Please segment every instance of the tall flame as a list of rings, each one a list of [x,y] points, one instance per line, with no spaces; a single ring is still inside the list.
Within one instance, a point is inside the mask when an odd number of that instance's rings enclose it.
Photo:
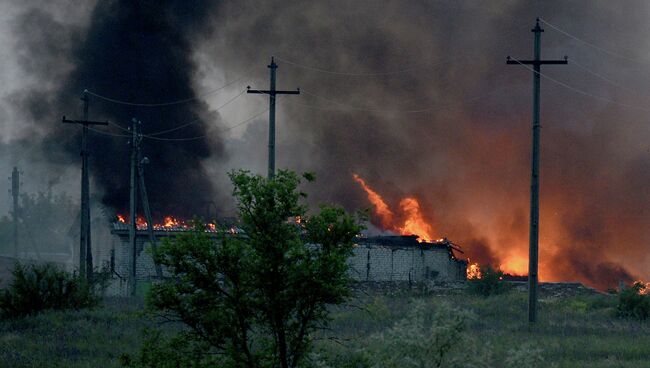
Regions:
[[[400,229],[400,234],[413,234],[418,235],[420,239],[428,242],[433,240],[433,231],[431,225],[425,221],[421,212],[419,203],[414,197],[408,197],[401,200],[400,206],[406,217],[403,225]]]
[[[375,211],[380,218],[382,222],[382,226],[388,228],[392,228],[392,224],[394,215],[388,206],[383,199],[377,192],[370,188],[362,178],[358,174],[353,174],[354,180],[358,182],[362,187],[367,194],[368,200],[375,206]]]
[[[354,180],[359,183],[367,195],[368,199],[375,208],[375,212],[380,218],[384,229],[397,232],[403,235],[417,235],[419,241],[431,241],[434,239],[432,226],[425,220],[421,211],[419,202],[416,198],[412,197],[403,198],[400,202],[400,208],[404,216],[403,224],[396,224],[394,220],[394,214],[381,196],[375,191],[357,174],[353,174]]]

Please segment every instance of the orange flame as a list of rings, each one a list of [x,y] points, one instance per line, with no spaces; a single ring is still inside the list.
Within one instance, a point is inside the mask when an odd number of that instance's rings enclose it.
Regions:
[[[468,264],[467,271],[466,269],[467,279],[481,279],[482,275],[480,269],[480,267],[478,263],[474,263],[472,264]]]
[[[420,210],[419,202],[414,197],[408,197],[401,200],[400,205],[401,209],[406,215],[406,219],[403,226],[399,228],[401,234],[414,234],[419,236],[419,240],[430,242],[433,238],[433,231],[431,226],[424,219]]]
[[[393,222],[394,215],[387,204],[379,194],[367,185],[367,184],[358,174],[353,174],[354,180],[359,183],[367,195],[369,201],[373,204],[376,213],[381,219],[382,225],[385,229],[397,232],[403,235],[417,235],[420,242],[425,241],[431,241],[434,239],[432,226],[426,222],[421,212],[419,203],[417,199],[413,197],[408,197],[401,200],[400,204],[400,208],[405,217],[403,224],[398,225]]]
[[[393,220],[393,213],[380,195],[369,187],[363,179],[357,174],[353,174],[354,180],[358,182],[362,187],[367,194],[368,199],[373,205],[377,214],[381,218],[382,224],[385,227],[390,228]]]
[[[119,214],[118,213],[117,218],[118,222],[122,223],[126,223],[126,221],[124,217],[125,216],[123,216]]]

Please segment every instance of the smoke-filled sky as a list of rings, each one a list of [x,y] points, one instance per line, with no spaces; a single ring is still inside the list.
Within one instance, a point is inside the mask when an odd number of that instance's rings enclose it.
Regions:
[[[395,208],[405,196],[415,196],[436,233],[462,245],[473,260],[500,265],[512,272],[525,271],[527,263],[531,128],[532,72],[521,66],[505,65],[505,56],[531,59],[535,16],[543,18],[542,57],[556,59],[569,55],[569,65],[542,68],[542,116],[540,267],[542,280],[580,280],[603,288],[638,278],[650,279],[650,189],[650,123],[648,119],[650,92],[650,3],[641,0],[624,2],[582,0],[542,1],[263,1],[38,1],[10,0],[0,3],[0,49],[2,54],[0,116],[2,131],[0,168],[9,173],[12,165],[20,165],[34,190],[42,190],[48,181],[76,196],[79,180],[79,127],[60,124],[61,115],[81,117],[81,96],[84,89],[101,96],[137,104],[189,101],[164,107],[125,105],[91,95],[90,118],[127,126],[133,116],[141,120],[145,135],[195,123],[143,140],[143,153],[152,159],[146,174],[154,213],[204,214],[207,201],[215,201],[221,215],[233,214],[227,171],[238,167],[265,174],[268,97],[242,94],[246,86],[268,89],[268,67],[271,54],[278,63],[278,89],[301,88],[301,96],[279,96],[277,118],[277,167],[315,171],[319,180],[308,188],[312,203],[337,202],[351,210],[370,206],[364,192],[351,175],[357,173]],[[93,192],[96,199],[119,212],[127,208],[129,141],[120,127],[112,126],[91,134]]]

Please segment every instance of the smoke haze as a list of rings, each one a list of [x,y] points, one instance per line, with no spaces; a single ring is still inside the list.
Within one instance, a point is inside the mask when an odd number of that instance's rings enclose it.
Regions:
[[[2,104],[4,144],[49,171],[78,166],[79,129],[58,123],[60,115],[81,116],[79,97],[84,89],[120,100],[153,103],[202,96],[193,102],[161,108],[125,106],[93,98],[91,120],[107,119],[126,127],[133,116],[142,121],[145,133],[167,130],[198,117],[201,121],[160,137],[171,138],[206,137],[189,141],[144,141],[143,148],[153,163],[147,167],[147,181],[154,211],[185,216],[203,213],[206,200],[214,200],[222,214],[231,214],[230,186],[225,173],[235,167],[265,173],[267,97],[245,94],[224,110],[214,110],[249,85],[267,89],[269,56],[277,56],[279,89],[302,88],[301,96],[279,96],[277,119],[277,167],[317,172],[318,181],[307,188],[312,202],[337,202],[352,210],[370,206],[366,196],[351,175],[358,172],[394,209],[405,196],[416,196],[435,233],[462,245],[472,261],[504,266],[510,272],[526,271],[527,264],[530,158],[531,72],[522,66],[506,66],[504,57],[531,59],[534,20],[537,15],[573,35],[620,55],[605,54],[542,23],[542,57],[556,59],[569,55],[569,66],[544,66],[541,72],[567,86],[542,78],[542,117],[540,263],[541,280],[577,280],[603,288],[639,278],[649,279],[650,206],[650,125],[646,122],[650,63],[648,39],[650,4],[644,1],[627,2],[625,7],[610,1],[546,1],[542,2],[398,1],[330,1],[286,2],[274,1],[222,2],[142,1],[104,1],[76,8],[67,2],[41,9],[28,2],[5,5],[17,18],[4,27],[12,30],[12,37],[0,41],[16,52],[6,64],[26,79],[21,81],[4,71],[0,77],[7,85]],[[105,204],[121,212],[128,202],[128,139],[97,134],[93,135],[93,187]],[[215,95],[204,96],[205,92],[241,77],[245,78]],[[74,12],[78,20],[71,22],[65,12]],[[105,131],[120,135],[126,133],[113,127]],[[261,113],[245,124],[230,128]]]

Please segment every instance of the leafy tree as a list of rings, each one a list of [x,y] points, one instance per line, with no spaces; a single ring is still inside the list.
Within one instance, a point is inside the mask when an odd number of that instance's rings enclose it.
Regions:
[[[328,322],[327,305],[341,303],[349,294],[350,279],[347,264],[355,237],[361,229],[359,216],[349,215],[340,207],[322,205],[318,214],[308,215],[306,206],[300,200],[307,195],[298,190],[301,179],[293,172],[280,170],[274,178],[269,179],[243,171],[230,172],[243,232],[235,236],[223,236],[218,243],[213,241],[197,223],[193,232],[162,245],[154,255],[155,259],[169,270],[173,276],[170,280],[152,287],[148,301],[153,309],[170,320],[182,322],[188,328],[181,332],[183,344],[178,354],[197,356],[191,364],[182,359],[170,359],[168,350],[163,354],[143,354],[138,364],[146,366],[161,366],[172,360],[185,366],[266,367],[294,368],[303,361],[310,349],[310,333]],[[304,178],[311,182],[313,175],[306,174]],[[131,359],[123,359],[134,365]]]

